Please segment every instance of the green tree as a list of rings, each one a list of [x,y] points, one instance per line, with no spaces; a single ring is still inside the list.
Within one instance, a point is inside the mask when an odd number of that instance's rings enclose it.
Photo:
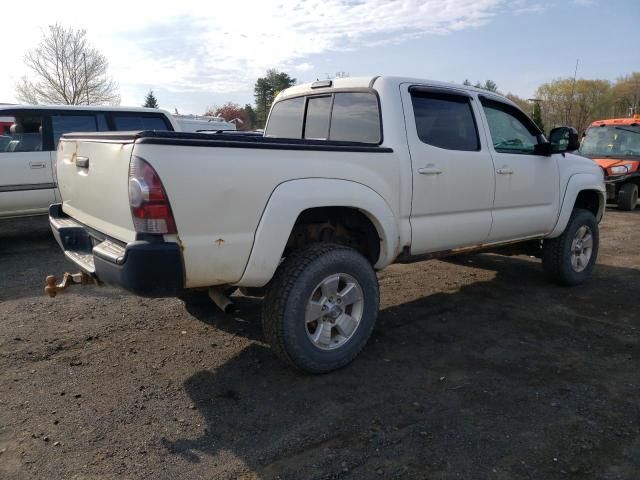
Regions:
[[[145,102],[142,107],[151,108],[155,108],[155,109],[159,108],[158,102],[152,90],[150,90],[146,96],[145,98]]]
[[[543,103],[542,118],[545,125],[549,128],[565,125],[574,127],[581,132],[593,121],[600,118],[609,118],[612,114],[611,87],[610,81],[597,79],[593,80],[564,78],[546,83],[537,88],[536,95]]]
[[[257,121],[256,114],[255,110],[253,108],[250,104],[246,104],[244,107],[245,114],[247,119],[247,123],[246,128],[248,130],[252,130],[256,128]]]
[[[286,72],[279,72],[274,69],[267,70],[266,77],[259,77],[255,84],[254,89],[256,123],[255,128],[264,128],[269,111],[273,101],[279,92],[294,85],[297,79],[290,77]]]
[[[612,116],[617,117],[622,117],[635,114],[640,114],[640,72],[633,72],[630,75],[618,78],[612,88]]]

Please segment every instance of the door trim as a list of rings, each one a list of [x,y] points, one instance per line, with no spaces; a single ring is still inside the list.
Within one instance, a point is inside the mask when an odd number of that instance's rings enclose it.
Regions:
[[[54,183],[39,183],[37,184],[22,184],[12,185],[0,186],[0,192],[11,192],[22,191],[37,190],[54,189],[57,185]]]

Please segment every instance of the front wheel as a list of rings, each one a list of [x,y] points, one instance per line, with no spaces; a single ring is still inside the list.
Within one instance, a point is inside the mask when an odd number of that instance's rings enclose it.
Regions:
[[[631,183],[624,183],[621,187],[618,193],[617,204],[620,209],[626,211],[631,211],[635,209],[638,199],[638,185]]]
[[[557,238],[543,240],[542,257],[543,268],[550,280],[563,285],[578,285],[584,283],[590,275],[596,263],[599,245],[599,233],[597,221],[592,212],[582,209],[574,209],[564,232]]]
[[[340,368],[351,362],[364,347],[374,328],[378,313],[379,295],[377,277],[371,265],[363,255],[348,247],[324,243],[310,245],[290,255],[279,267],[267,291],[263,305],[263,328],[266,339],[279,357],[301,370],[311,373],[324,373]]]

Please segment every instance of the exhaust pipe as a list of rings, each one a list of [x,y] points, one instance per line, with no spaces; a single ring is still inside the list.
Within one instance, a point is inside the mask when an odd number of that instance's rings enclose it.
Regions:
[[[208,291],[208,295],[210,298],[224,313],[231,314],[235,313],[237,311],[237,307],[233,302],[228,296],[224,294],[222,290],[215,287],[211,287]]]

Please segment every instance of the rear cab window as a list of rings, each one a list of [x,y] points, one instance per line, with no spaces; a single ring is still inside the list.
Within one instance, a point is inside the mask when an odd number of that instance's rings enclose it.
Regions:
[[[274,105],[269,118],[265,136],[298,139],[306,139],[344,141],[374,144],[380,144],[382,140],[382,134],[379,105],[377,96],[372,92],[337,92],[303,96],[281,100]]]

